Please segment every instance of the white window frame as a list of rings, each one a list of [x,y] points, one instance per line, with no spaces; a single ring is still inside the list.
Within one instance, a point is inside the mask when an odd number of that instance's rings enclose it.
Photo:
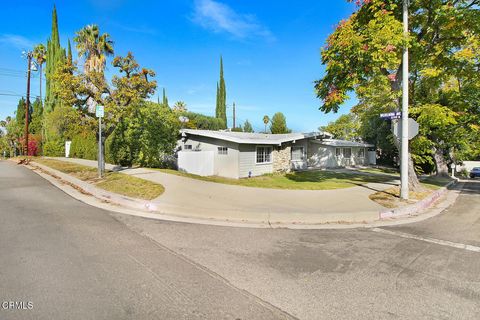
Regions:
[[[305,159],[305,147],[303,146],[292,146],[291,153],[291,160],[294,161],[304,161]],[[300,159],[294,159],[293,156],[294,149],[301,149],[301,155]]]
[[[340,157],[343,156],[343,148],[337,147],[335,149],[335,155],[336,157]]]
[[[270,146],[257,146],[256,148],[255,159],[255,163],[258,164],[271,164],[272,162],[272,154],[273,148]],[[269,150],[268,154],[269,156],[269,161],[258,162],[259,154],[259,149],[263,149],[263,157],[265,161],[266,155],[265,150]]]
[[[193,146],[190,144],[186,144],[183,146],[183,150],[188,150],[192,151],[193,150]]]
[[[347,159],[351,159],[352,157],[352,148],[347,147],[343,147],[345,148],[342,148],[342,153],[344,158]],[[347,149],[351,150],[349,151],[349,155],[347,158],[345,150],[347,150]]]
[[[217,151],[218,155],[228,155],[228,147],[220,146],[218,148],[217,146]]]
[[[357,154],[358,158],[363,159],[365,158],[365,148],[361,148],[357,150],[359,151],[358,152]],[[362,156],[361,154],[362,152]]]

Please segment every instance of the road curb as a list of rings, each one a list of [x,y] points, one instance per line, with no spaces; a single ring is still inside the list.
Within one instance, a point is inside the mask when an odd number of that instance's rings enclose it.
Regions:
[[[436,191],[431,194],[424,199],[417,202],[417,203],[398,208],[383,210],[379,212],[379,220],[401,217],[410,215],[424,211],[428,209],[447,192],[449,191],[448,188],[458,182],[458,179],[454,178],[456,179],[452,181],[447,184],[447,185]]]
[[[339,213],[336,219],[333,214],[330,215],[332,220],[309,223],[275,221],[270,213],[265,221],[252,221],[237,219],[230,219],[227,217],[220,219],[205,216],[201,217],[173,214],[150,209],[155,206],[149,206],[150,202],[131,198],[112,193],[96,187],[95,186],[59,171],[32,161],[27,167],[48,181],[55,186],[74,198],[87,204],[102,209],[124,214],[156,220],[185,223],[230,227],[255,228],[269,228],[302,229],[306,230],[315,229],[341,229],[368,228],[389,226],[412,223],[424,220],[439,214],[444,208],[420,215],[408,215],[401,217],[402,219],[385,219],[365,221],[347,221],[340,219],[343,216]]]
[[[98,198],[103,201],[109,202],[117,205],[124,206],[131,209],[149,212],[151,205],[151,201],[137,199],[107,191],[97,187],[91,184],[52,168],[33,161],[31,161],[29,166],[36,167],[53,176],[62,180],[82,192]]]

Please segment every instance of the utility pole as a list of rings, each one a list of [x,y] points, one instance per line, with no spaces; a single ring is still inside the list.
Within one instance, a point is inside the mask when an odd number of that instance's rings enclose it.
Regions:
[[[233,128],[236,128],[236,115],[235,106],[235,102],[233,102]]]
[[[409,72],[409,67],[408,44],[405,44],[403,49],[402,64],[402,114],[401,116],[402,120],[401,129],[402,127],[401,142],[401,183],[400,198],[407,201],[409,197],[408,172],[409,151],[408,142],[408,120],[409,94],[408,90]],[[405,41],[408,39],[408,5],[409,0],[403,0],[403,33]]]
[[[32,52],[27,52],[26,54],[28,63],[27,80],[26,104],[25,113],[25,125],[24,138],[25,142],[24,149],[24,156],[25,154],[28,158],[28,130],[29,122],[30,94],[30,84],[31,70],[32,56],[33,56]]]

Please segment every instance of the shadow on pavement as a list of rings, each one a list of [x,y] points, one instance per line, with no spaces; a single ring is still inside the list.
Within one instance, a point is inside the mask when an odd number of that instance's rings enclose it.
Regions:
[[[462,184],[456,184],[456,185],[452,187],[452,189],[459,190],[460,190],[462,194],[480,194],[480,180],[476,180],[470,179],[472,180],[464,180],[463,186],[460,185]]]

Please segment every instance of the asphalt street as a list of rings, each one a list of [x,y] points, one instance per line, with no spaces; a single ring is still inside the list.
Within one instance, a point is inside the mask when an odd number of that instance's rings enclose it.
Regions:
[[[480,319],[480,251],[480,198],[480,180],[460,184],[461,192],[455,204],[438,216],[418,223],[380,229],[306,230],[229,228],[158,221],[103,211],[74,200],[26,168],[0,160],[0,297],[2,301],[30,301],[34,308],[22,310],[0,307],[0,319],[283,319],[287,318],[314,319]]]

